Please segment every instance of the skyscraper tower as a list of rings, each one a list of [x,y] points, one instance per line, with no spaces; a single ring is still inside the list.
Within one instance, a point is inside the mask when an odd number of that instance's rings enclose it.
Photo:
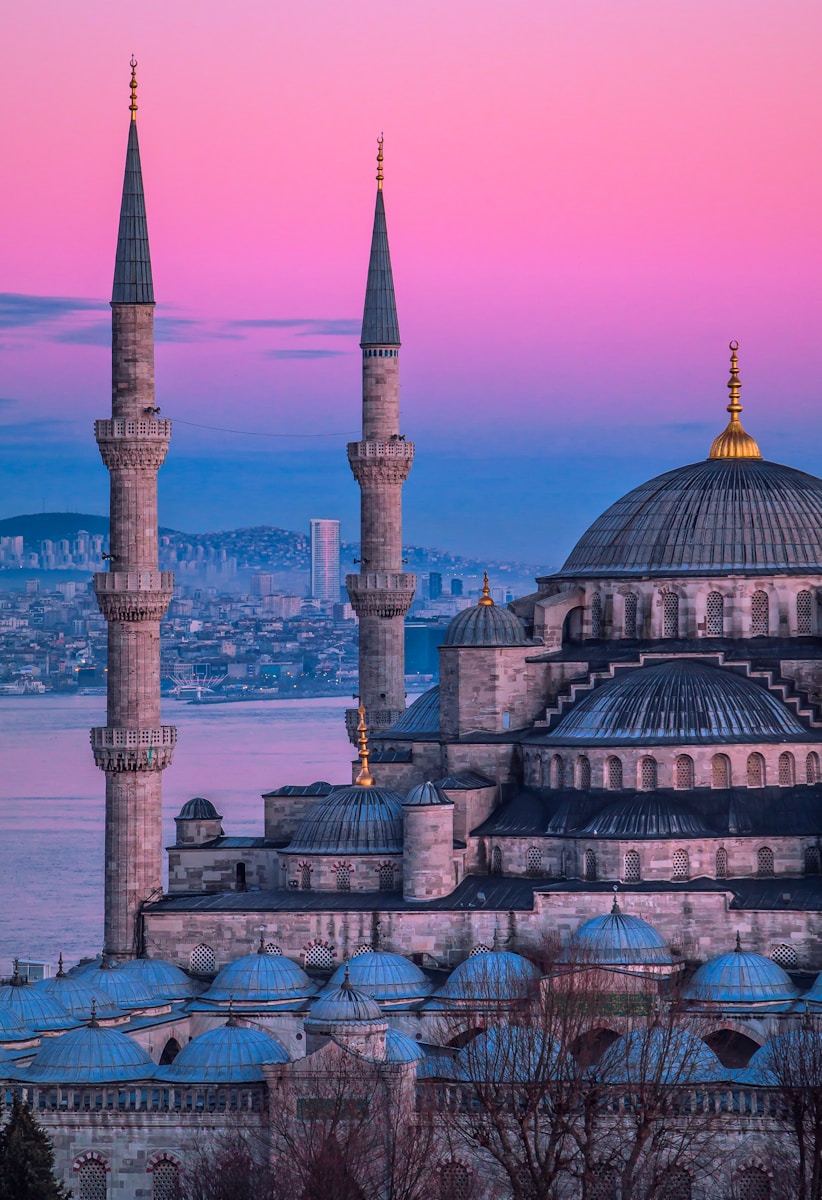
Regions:
[[[311,561],[310,586],[312,598],[325,602],[340,603],[340,521],[331,519],[310,519],[310,553]]]
[[[112,419],[95,422],[95,436],[105,465],[110,473],[110,569],[93,577],[98,604],[108,624],[107,725],[90,731],[94,758],[106,777],[104,951],[114,962],[135,956],[138,949],[138,919],[142,904],[162,889],[161,771],[170,763],[177,729],[160,724],[160,621],[172,596],[173,574],[158,571],[157,473],[166,456],[171,430],[171,421],[158,419],[154,399],[154,299],[136,119],[136,62],[132,59],[130,119],[112,298]]]
[[[348,444],[349,463],[361,490],[361,572],[345,577],[348,594],[359,621],[359,692],[370,731],[390,728],[405,708],[404,669],[404,619],[412,602],[416,581],[415,576],[402,570],[402,488],[413,463],[414,446],[400,434],[399,387],[399,357],[400,341],[387,232],[383,191],[383,138],[379,137],[377,161],[377,192],[361,340],[363,372],[363,407],[362,440]],[[355,742],[357,709],[346,712],[349,735]]]

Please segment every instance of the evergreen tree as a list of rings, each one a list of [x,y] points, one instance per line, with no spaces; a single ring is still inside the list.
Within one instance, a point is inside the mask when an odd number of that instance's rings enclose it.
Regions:
[[[71,1194],[54,1176],[54,1156],[50,1140],[44,1130],[40,1128],[29,1105],[14,1099],[9,1122],[0,1132],[0,1197],[17,1200],[70,1200]]]

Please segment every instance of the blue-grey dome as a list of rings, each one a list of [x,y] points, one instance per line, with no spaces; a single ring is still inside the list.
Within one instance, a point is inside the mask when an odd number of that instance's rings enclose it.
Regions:
[[[291,843],[286,848],[287,853],[350,855],[381,854],[396,854],[402,852],[403,836],[401,805],[404,797],[386,787],[354,785],[334,790],[326,799],[316,803],[299,824]]]
[[[194,797],[185,803],[177,816],[176,820],[221,820],[222,818],[211,801],[203,797]]]
[[[481,1033],[461,1049],[457,1057],[457,1074],[463,1078],[476,1081],[511,1082],[524,1082],[558,1076],[562,1055],[556,1043],[537,1028],[504,1025],[493,1027]],[[568,1066],[573,1066],[569,1057]]]
[[[19,1070],[13,1057],[4,1049],[0,1046],[0,1079],[8,1080],[18,1076]]]
[[[408,1063],[420,1061],[424,1056],[424,1052],[414,1039],[398,1030],[389,1028],[386,1034],[386,1062]]]
[[[20,983],[13,983],[8,985],[0,986],[0,1005],[9,1008],[23,1025],[36,1033],[75,1029],[78,1023],[58,1001],[32,984]]]
[[[674,962],[670,949],[662,935],[652,926],[639,917],[623,913],[616,901],[610,913],[590,919],[582,924],[569,939],[568,956],[570,961],[590,962],[603,966],[622,966],[669,965]]]
[[[403,807],[448,806],[454,803],[444,795],[433,782],[423,782],[410,790],[403,801]]]
[[[23,1023],[18,1013],[3,1003],[0,1007],[0,1043],[27,1041],[33,1039],[39,1035]]]
[[[356,956],[336,969],[329,982],[329,987],[339,986],[345,981],[346,971],[353,987],[380,1002],[415,1001],[428,995],[431,989],[430,982],[416,965],[400,955],[381,951],[370,951]]]
[[[159,1070],[158,1077],[171,1083],[227,1083],[258,1082],[263,1080],[262,1064],[290,1062],[288,1053],[275,1038],[261,1029],[238,1025],[231,1018],[228,1023],[209,1030],[193,1039],[183,1048],[170,1065]]]
[[[816,1005],[822,1005],[822,972],[816,978],[811,988],[802,998],[804,1002]]]
[[[522,999],[532,995],[541,977],[538,968],[529,960],[515,953],[501,950],[490,950],[474,954],[457,967],[437,994],[443,1001],[501,1003],[516,999]]]
[[[121,964],[117,969],[134,978],[159,1002],[172,1001],[186,999],[197,991],[194,981],[180,968],[167,960],[148,958],[137,958]]]
[[[815,1088],[818,1084],[818,1071],[820,1036],[817,1030],[793,1029],[776,1035],[755,1051],[748,1064],[751,1082],[764,1086],[777,1086],[781,1084],[808,1085]]]
[[[305,1022],[305,1028],[315,1030],[326,1029],[341,1023],[370,1024],[376,1022],[385,1023],[378,1004],[369,996],[355,987],[345,978],[342,984],[327,988],[314,1003]]]
[[[118,1030],[91,1025],[71,1030],[59,1037],[45,1040],[29,1066],[20,1074],[38,1083],[51,1084],[65,1083],[92,1084],[148,1079],[154,1076],[156,1068],[148,1053],[134,1040]]]
[[[413,701],[403,713],[393,727],[385,732],[389,734],[412,733],[417,734],[438,735],[440,730],[439,685],[435,685]]]
[[[579,831],[580,836],[610,838],[652,838],[712,836],[711,832],[697,814],[685,804],[673,797],[652,793],[647,795],[633,797],[610,804],[592,817]]]
[[[694,973],[683,993],[686,999],[696,1002],[723,1006],[756,1004],[785,1005],[792,1003],[798,997],[798,991],[787,974],[779,965],[763,955],[737,950],[709,960]]]
[[[95,989],[89,985],[84,977],[59,974],[53,977],[34,983],[32,986],[55,999],[74,1017],[84,1022],[90,1019],[94,1010],[97,1016],[104,1019],[127,1016],[124,1010],[120,1008],[107,992]]]
[[[447,647],[456,646],[507,646],[525,644],[525,632],[523,624],[517,616],[506,608],[480,601],[480,603],[465,609],[452,618],[446,630],[442,644]]]
[[[157,1007],[164,1002],[154,996],[139,978],[132,973],[124,971],[122,967],[104,964],[97,968],[83,973],[78,977],[96,994],[108,995],[122,1010],[130,1010]]]
[[[687,1031],[671,1027],[657,1028],[640,1028],[618,1038],[606,1049],[597,1069],[598,1076],[607,1083],[627,1083],[647,1081],[653,1084],[670,1085],[715,1082],[727,1078],[727,1074],[717,1056],[701,1039]]]
[[[763,686],[728,669],[712,666],[696,659],[680,659],[620,673],[585,697],[564,715],[545,741],[561,743],[578,742],[653,743],[758,742],[808,736],[795,715]]]
[[[822,573],[822,480],[798,470],[756,458],[712,459],[671,470],[635,488],[610,507],[587,530],[566,560],[558,577],[615,577],[665,573],[702,575],[735,573]]]
[[[258,952],[240,957],[221,969],[202,998],[206,1001],[227,1002],[233,998],[239,1004],[291,1001],[303,999],[314,994],[318,988],[296,963],[284,956]]]

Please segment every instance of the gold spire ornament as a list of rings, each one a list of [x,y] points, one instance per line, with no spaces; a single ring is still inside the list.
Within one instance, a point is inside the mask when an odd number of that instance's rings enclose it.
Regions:
[[[490,594],[489,581],[487,571],[484,574],[483,586],[481,596],[478,602],[478,606],[494,606],[494,601]]]
[[[375,781],[369,770],[369,761],[370,753],[367,738],[367,729],[365,721],[365,707],[361,702],[358,708],[359,722],[357,727],[358,739],[358,756],[361,762],[361,767],[355,783],[360,786],[372,786]]]
[[[378,190],[382,190],[384,177],[383,170],[384,154],[383,149],[384,139],[384,135],[381,133],[378,139],[377,166],[377,173],[376,178],[378,186]]]
[[[136,115],[138,108],[136,97],[137,93],[137,82],[136,73],[137,61],[132,54],[130,62],[131,72],[130,91],[131,89],[131,99],[130,104],[131,120],[136,122]]]
[[[731,352],[731,360],[730,377],[727,385],[730,395],[730,401],[727,407],[731,419],[724,431],[713,440],[708,459],[762,458],[758,444],[743,428],[739,419],[742,408],[739,398],[742,384],[739,375],[737,351],[739,347],[737,341],[731,341],[729,345]]]

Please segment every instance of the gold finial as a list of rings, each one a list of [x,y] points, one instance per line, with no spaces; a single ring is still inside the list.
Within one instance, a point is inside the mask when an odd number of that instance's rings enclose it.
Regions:
[[[136,69],[137,65],[137,61],[132,54],[130,62],[131,70],[131,80],[130,84],[131,94],[130,109],[132,121],[136,121],[136,115],[138,108],[136,100],[137,86]]]
[[[478,602],[479,606],[493,606],[494,602],[491,596],[487,571],[484,574],[483,586],[481,596]]]
[[[752,458],[762,458],[758,444],[743,428],[739,419],[742,408],[740,401],[741,382],[739,372],[737,351],[739,347],[738,342],[732,340],[729,345],[731,352],[730,378],[727,385],[730,395],[730,401],[726,408],[731,417],[724,431],[714,439],[709,455],[709,459]]]
[[[377,173],[376,178],[378,185],[378,190],[382,190],[384,176],[383,171],[384,151],[383,153],[384,135],[381,133],[378,139],[377,166]]]
[[[357,729],[358,737],[358,756],[361,762],[361,768],[356,780],[356,784],[362,786],[372,786],[375,781],[369,770],[369,759],[370,753],[367,738],[367,729],[365,721],[365,707],[361,702],[358,707],[359,721]]]

